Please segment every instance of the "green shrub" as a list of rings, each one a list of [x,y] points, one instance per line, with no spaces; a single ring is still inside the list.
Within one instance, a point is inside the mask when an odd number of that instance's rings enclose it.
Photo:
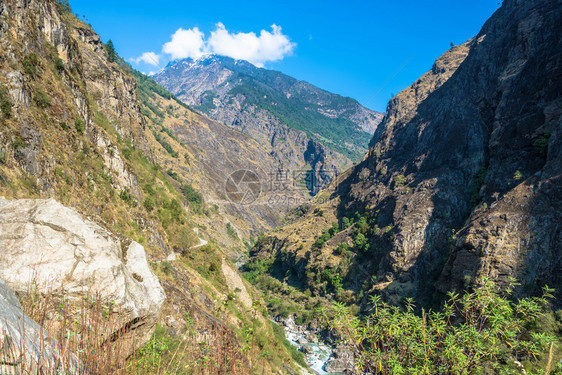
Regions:
[[[183,194],[185,198],[196,210],[200,209],[203,203],[203,196],[195,189],[189,184],[186,183],[181,186],[181,191]]]
[[[38,67],[39,63],[37,55],[34,53],[32,53],[26,56],[25,56],[22,63],[23,63],[24,72],[33,78],[37,77],[38,71]]]
[[[336,253],[339,255],[344,255],[347,253],[349,246],[347,243],[342,243],[340,244],[339,244],[336,250]]]
[[[407,181],[407,179],[404,175],[400,174],[401,175],[397,175],[394,179],[394,187],[397,188],[404,186]]]
[[[33,98],[35,102],[39,107],[44,109],[50,106],[52,101],[51,97],[47,94],[39,90],[37,90],[34,94]]]
[[[367,239],[363,233],[358,233],[353,240],[354,247],[358,250],[362,252],[367,252],[369,247],[369,244]]]
[[[75,122],[75,127],[78,133],[82,135],[85,130],[85,123],[84,121],[80,119],[76,119]]]
[[[513,177],[515,180],[519,180],[524,177],[523,176],[522,172],[521,172],[518,170],[516,170]]]
[[[482,199],[482,198],[480,194],[480,190],[483,184],[488,171],[485,167],[482,167],[477,173],[475,177],[474,176],[474,181],[471,198],[470,202],[472,206],[476,206]]]
[[[144,208],[149,212],[152,212],[154,209],[155,205],[154,200],[152,197],[149,196],[144,200],[143,204]]]
[[[54,60],[54,64],[56,69],[60,72],[64,71],[65,67],[64,61],[60,58],[59,57],[55,57]]]
[[[550,139],[552,133],[550,132],[546,132],[540,137],[534,141],[533,146],[534,149],[537,154],[542,157],[545,158],[547,154],[548,148],[549,139]]]
[[[10,118],[11,116],[11,110],[12,104],[10,100],[8,91],[6,87],[4,85],[0,84],[0,111],[2,114],[4,118]]]
[[[231,238],[235,239],[239,239],[238,235],[236,231],[229,222],[228,224],[227,222],[226,227],[227,233]]]
[[[127,187],[120,192],[119,196],[121,199],[129,204],[133,204],[134,202],[134,198]]]
[[[484,279],[478,289],[462,296],[454,292],[450,292],[441,312],[433,312],[416,314],[412,299],[406,297],[403,308],[388,305],[377,295],[371,296],[372,314],[362,318],[352,315],[346,306],[337,303],[325,317],[327,322],[352,352],[357,353],[357,365],[367,372],[381,374],[469,374],[492,373],[510,374],[521,373],[513,361],[517,357],[536,359],[540,353],[545,353],[552,343],[557,342],[557,338],[551,334],[535,332],[529,329],[536,320],[544,314],[548,299],[552,298],[552,290],[546,287],[542,297],[525,298],[512,302],[512,286],[501,291],[490,280]]]

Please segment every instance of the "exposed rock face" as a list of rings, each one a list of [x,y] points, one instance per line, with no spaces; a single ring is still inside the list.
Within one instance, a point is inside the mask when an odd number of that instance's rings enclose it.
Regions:
[[[153,78],[185,102],[214,119],[247,134],[269,148],[271,152],[287,169],[310,168],[318,172],[315,176],[324,183],[328,173],[322,174],[319,170],[331,171],[350,165],[350,159],[356,159],[364,153],[369,134],[373,133],[382,118],[382,114],[366,109],[350,98],[343,98],[277,72],[258,68],[247,62],[220,56],[210,56],[195,61],[188,59],[172,64]],[[337,139],[337,134],[346,131],[345,139]],[[298,122],[290,117],[298,113]]]
[[[375,250],[367,260],[356,266],[366,278],[376,274],[378,283],[375,287],[382,293],[411,294],[419,301],[428,301],[434,291],[466,286],[481,276],[491,277],[501,283],[511,276],[520,279],[529,293],[546,283],[560,291],[562,262],[562,237],[558,228],[561,222],[562,150],[560,137],[562,113],[562,8],[557,0],[522,1],[506,0],[477,36],[461,46],[454,47],[437,60],[432,70],[390,101],[385,118],[377,130],[371,143],[372,147],[362,163],[349,171],[332,190],[338,215],[366,212],[379,228],[370,240]],[[276,252],[293,246],[283,240],[292,236],[294,232],[278,234],[272,243]],[[324,219],[308,215],[306,222],[289,226],[293,232],[320,222]],[[304,273],[301,259],[302,255],[294,260],[294,266]]]
[[[475,280],[477,276],[488,276],[504,282],[508,276],[518,277],[525,284],[541,284],[560,285],[559,275],[554,270],[561,268],[561,236],[555,228],[562,222],[559,207],[562,197],[560,189],[561,167],[560,135],[562,110],[562,50],[561,33],[562,9],[559,1],[546,0],[530,2],[511,0],[504,3],[473,40],[461,47],[454,48],[437,61],[432,70],[391,102],[382,129],[375,134],[374,145],[364,163],[354,170],[348,181],[350,189],[345,203],[348,207],[358,202],[388,215],[378,220],[394,227],[388,255],[377,261],[379,270],[399,275],[405,273],[415,282],[418,291],[430,286],[440,271],[443,259],[450,258],[441,279],[441,290],[463,285],[465,280]],[[407,177],[407,187],[399,187],[396,181],[399,174]],[[450,250],[447,238],[457,229],[457,239]],[[463,50],[469,54],[463,60]],[[412,97],[413,90],[421,94]]]
[[[40,91],[52,98],[48,107],[55,107],[52,119],[73,126],[76,120],[82,122],[86,133],[94,144],[109,142],[102,133],[96,131],[93,125],[97,111],[103,111],[103,115],[120,135],[142,149],[146,150],[146,142],[142,133],[145,123],[136,95],[136,81],[133,77],[122,72],[116,64],[108,60],[105,48],[98,35],[89,27],[78,22],[65,20],[55,1],[24,1],[8,0],[3,2],[3,11],[0,15],[0,29],[9,29],[11,36],[0,39],[0,48],[3,54],[1,72],[6,78],[8,91],[13,105],[13,116],[23,124],[21,136],[28,146],[19,150],[20,155],[15,155],[18,162],[27,172],[39,179],[39,183],[46,188],[50,187],[48,162],[44,144],[40,142],[42,132],[41,121],[28,109]],[[59,67],[61,92],[58,83],[51,83],[48,88],[40,87],[39,79],[48,68],[49,60],[56,57],[61,60]],[[123,184],[117,183],[116,188],[121,191],[126,188],[134,192],[139,189],[133,183]],[[111,162],[108,167],[115,173],[116,179],[123,181],[123,170],[113,170]],[[25,48],[21,48],[13,39],[25,41]],[[23,71],[19,70],[22,58],[32,62],[23,63]],[[115,148],[116,158],[120,158],[119,151]]]
[[[22,307],[14,293],[1,279],[0,282],[0,372],[4,374],[35,372],[42,373],[39,371],[49,369],[55,372],[70,368],[76,369],[76,373],[80,373],[80,361],[75,355],[68,353],[63,354],[58,350],[55,339],[45,330],[22,311]]]
[[[75,211],[65,207],[53,200],[7,200],[0,197],[0,277],[6,281],[14,291],[25,293],[35,283],[41,292],[64,291],[66,297],[78,299],[88,296],[92,297],[97,296],[107,303],[115,303],[128,330],[134,332],[138,345],[142,345],[151,335],[165,297],[163,290],[147,263],[144,248],[137,243],[119,239],[98,224],[83,218]]]

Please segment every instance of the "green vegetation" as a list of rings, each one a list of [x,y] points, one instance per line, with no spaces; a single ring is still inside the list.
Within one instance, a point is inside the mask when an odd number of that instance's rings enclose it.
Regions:
[[[515,180],[519,180],[523,178],[524,177],[522,173],[518,170],[516,170],[513,177]]]
[[[11,112],[12,104],[10,100],[8,91],[6,87],[2,84],[0,84],[0,112],[5,119],[6,117],[6,119],[11,117]]]
[[[239,237],[236,231],[230,223],[227,223],[226,226],[227,233],[231,238],[235,239],[239,239]]]
[[[304,131],[309,136],[318,140],[330,148],[348,157],[352,160],[357,161],[363,156],[363,152],[367,147],[372,135],[358,130],[353,122],[339,118],[329,118],[318,112],[319,106],[307,102],[303,102],[290,98],[262,84],[257,84],[248,78],[242,78],[242,82],[231,90],[228,95],[232,98],[242,94],[245,98],[244,105],[253,105],[260,109],[268,111],[289,127],[297,130]],[[341,103],[331,103],[336,107],[343,106],[348,98],[340,98]],[[352,145],[351,150],[345,143]]]
[[[34,53],[32,53],[25,56],[22,62],[24,70],[24,72],[32,78],[35,78],[38,74],[38,67],[39,63],[37,55]]]
[[[197,106],[194,108],[204,113],[208,113],[216,108],[216,107],[213,100],[218,96],[211,91],[207,91],[203,94],[202,99],[202,104],[199,106]]]
[[[62,12],[66,12],[71,13],[71,7],[68,0],[57,0],[57,5]]]
[[[111,62],[116,62],[117,60],[117,53],[116,53],[114,45],[111,39],[110,39],[105,46],[106,51],[108,60]]]
[[[394,187],[397,188],[403,187],[407,181],[407,179],[404,175],[400,174],[401,175],[397,175],[394,179]]]
[[[60,72],[64,71],[65,67],[64,62],[62,59],[57,56],[57,57],[54,58],[54,64],[56,69]]]
[[[85,125],[84,121],[80,119],[76,119],[75,122],[75,127],[78,133],[82,135],[85,130]]]
[[[552,133],[551,132],[547,132],[533,142],[533,147],[535,151],[540,157],[545,158],[546,158],[548,149],[548,143]]]
[[[44,109],[50,106],[52,101],[52,98],[47,94],[42,91],[38,90],[34,92],[33,98],[34,102],[41,108]]]
[[[472,206],[476,206],[482,199],[482,197],[480,194],[480,190],[483,184],[488,171],[486,167],[482,167],[477,173],[475,177],[474,178],[474,182],[470,202]]]
[[[387,374],[521,374],[515,360],[525,361],[528,369],[542,356],[548,357],[548,352],[554,345],[558,345],[556,336],[533,329],[533,325],[545,314],[552,291],[546,286],[542,297],[525,298],[514,302],[511,298],[513,284],[503,292],[489,280],[484,279],[482,285],[473,292],[461,295],[450,292],[441,312],[432,311],[416,314],[412,299],[406,298],[404,308],[387,305],[378,294],[371,297],[371,314],[364,317],[353,316],[343,304],[336,304],[326,316],[327,321],[348,347],[358,354],[358,368],[370,373]],[[556,372],[562,371],[562,363],[554,364],[552,355],[545,366]],[[545,374],[544,370],[527,371],[527,374]]]
[[[203,202],[204,202],[202,194],[200,193],[189,184],[186,183],[181,186],[181,191],[184,197],[196,211],[199,211],[202,207]]]
[[[172,157],[177,158],[178,154],[173,148],[158,132],[154,131],[153,130],[153,134],[155,138],[161,145]]]

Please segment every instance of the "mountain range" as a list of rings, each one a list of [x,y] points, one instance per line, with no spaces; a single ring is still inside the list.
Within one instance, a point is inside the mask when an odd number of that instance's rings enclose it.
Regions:
[[[274,156],[288,169],[309,168],[316,172],[317,179],[323,183],[328,181],[321,171],[342,170],[361,159],[378,124],[382,118],[382,114],[363,107],[357,101],[324,91],[308,83],[300,81],[279,72],[257,67],[245,61],[217,55],[209,55],[195,60],[187,59],[173,62],[152,77],[186,104],[211,118],[250,136],[269,149]]]

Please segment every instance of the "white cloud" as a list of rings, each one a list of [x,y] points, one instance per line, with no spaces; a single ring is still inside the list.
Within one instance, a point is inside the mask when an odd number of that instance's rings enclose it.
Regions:
[[[171,59],[197,58],[203,55],[205,46],[204,39],[204,35],[196,26],[195,28],[186,30],[180,27],[172,36],[171,40],[163,45],[162,51],[167,54],[171,55]]]
[[[159,66],[161,56],[153,52],[144,52],[140,57],[131,59],[129,60],[137,64],[143,62],[147,64],[155,66]]]
[[[274,24],[271,27],[271,31],[261,30],[259,36],[253,32],[245,33],[241,32],[235,33],[229,32],[222,23],[217,23],[216,28],[208,37],[196,27],[188,30],[180,28],[171,36],[171,40],[163,45],[162,51],[172,59],[197,58],[207,54],[218,54],[248,61],[257,66],[262,66],[267,62],[280,60],[291,54],[296,46],[282,31],[281,27]],[[161,56],[151,52],[145,52],[139,58],[129,60],[137,64],[144,62],[155,66],[159,65]]]

